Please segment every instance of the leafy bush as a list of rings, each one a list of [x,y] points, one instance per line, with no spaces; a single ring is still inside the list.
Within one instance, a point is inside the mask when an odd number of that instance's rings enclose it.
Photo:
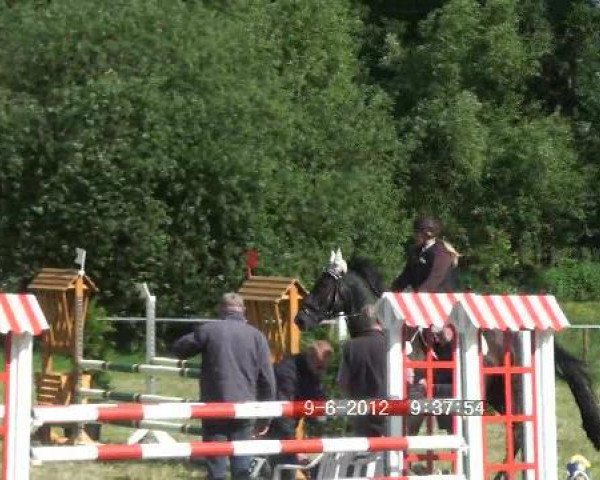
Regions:
[[[106,311],[98,305],[96,301],[92,300],[89,305],[84,334],[84,358],[97,359],[107,359],[109,353],[114,346],[111,337],[115,330],[112,323],[101,319],[107,316]],[[107,389],[111,381],[108,372],[94,372],[92,378],[94,384]]]
[[[43,266],[70,266],[74,246],[88,249],[87,273],[102,287],[98,299],[112,314],[129,313],[140,305],[132,283],[145,280],[159,299],[159,316],[182,316],[210,311],[223,291],[238,288],[242,275],[243,252],[251,245],[262,251],[261,273],[313,278],[330,248],[359,249],[391,264],[390,246],[403,236],[398,209],[407,185],[393,186],[390,176],[403,170],[388,97],[378,88],[361,83],[358,50],[359,15],[344,1],[270,1],[218,3],[200,2],[120,1],[105,5],[89,0],[41,3],[21,2],[0,13],[0,141],[0,238],[0,288],[9,290]]]
[[[539,275],[538,283],[540,287],[557,296],[560,300],[581,301],[600,300],[600,263],[587,261],[564,260],[558,266],[542,271]]]

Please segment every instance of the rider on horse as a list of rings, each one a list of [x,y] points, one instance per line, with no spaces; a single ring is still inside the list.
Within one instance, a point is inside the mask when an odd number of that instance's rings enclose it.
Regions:
[[[459,255],[455,249],[447,242],[437,238],[442,230],[441,224],[437,219],[429,218],[422,218],[415,221],[414,228],[414,243],[409,250],[406,264],[402,272],[394,281],[391,287],[393,291],[402,291],[409,287],[414,291],[425,292],[443,292],[454,291],[457,287],[457,275],[456,271]]]
[[[402,291],[409,288],[417,292],[445,292],[454,291],[457,287],[457,267],[459,255],[451,245],[443,240],[438,239],[442,229],[440,221],[432,218],[420,218],[414,222],[414,243],[409,250],[406,265],[401,273],[392,284],[392,291]],[[435,357],[440,360],[451,360],[453,351],[452,342],[454,333],[451,327],[447,326],[442,328],[426,330],[422,332],[424,343],[431,348]],[[452,397],[452,372],[445,370],[436,370],[434,374],[434,396],[439,397]],[[450,430],[452,423],[450,417],[437,419],[440,427]],[[416,382],[424,385],[424,380],[418,371],[415,375]]]

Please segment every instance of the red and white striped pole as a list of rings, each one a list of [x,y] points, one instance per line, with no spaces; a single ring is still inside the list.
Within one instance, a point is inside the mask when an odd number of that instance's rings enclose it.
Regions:
[[[192,419],[218,418],[223,419],[246,419],[291,417],[374,415],[406,415],[410,412],[408,400],[389,400],[351,401],[337,400],[317,401],[310,400],[306,401],[284,401],[232,403],[228,402],[214,403],[169,403],[147,404],[132,403],[120,404],[91,404],[60,406],[36,406],[33,410],[33,419],[35,424],[57,424],[71,422],[108,421],[124,421]],[[355,411],[349,410],[354,407]]]
[[[460,450],[465,448],[464,438],[454,435],[385,437],[320,438],[296,440],[256,440],[225,442],[199,442],[164,444],[106,445],[61,446],[57,447],[31,447],[32,460],[42,462],[65,461],[130,461],[151,459],[184,458],[248,455],[267,455],[309,453],[370,452],[396,450]]]

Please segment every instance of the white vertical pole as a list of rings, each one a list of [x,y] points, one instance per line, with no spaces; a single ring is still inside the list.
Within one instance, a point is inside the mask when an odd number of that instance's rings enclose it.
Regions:
[[[543,474],[544,480],[558,480],[557,439],[555,385],[554,344],[553,331],[536,331],[535,340],[535,353],[537,380],[536,384],[537,388],[536,396],[538,421],[538,466],[540,473],[540,479]]]
[[[455,366],[455,371],[453,375],[454,390],[453,395],[456,399],[465,400],[464,394],[463,369],[461,359],[461,350],[460,332],[456,313],[453,312],[450,317],[455,328],[455,348],[454,352]],[[456,428],[455,434],[465,439],[464,429],[465,417],[454,417],[452,420]],[[465,468],[465,457],[457,451],[456,469],[455,473],[460,475],[464,474]]]
[[[382,320],[384,328],[387,334],[388,345],[387,356],[387,398],[393,400],[398,400],[403,398],[404,394],[404,376],[402,342],[402,323],[396,316],[386,296],[391,294],[386,293],[377,303],[377,311],[378,317]],[[403,466],[403,451],[390,451],[386,453],[386,461],[388,470],[387,475],[394,477],[400,476]],[[387,435],[391,437],[399,437],[403,435],[403,420],[401,416],[391,416],[387,418]]]
[[[461,375],[462,397],[466,400],[481,400],[482,396],[480,364],[478,339],[479,331],[471,322],[462,305],[458,304],[454,307],[452,315],[457,319],[458,328],[461,347],[460,351]],[[483,421],[481,416],[468,416],[464,418],[465,425],[465,435],[468,446],[466,465],[466,477],[470,479],[484,479],[484,463],[482,447],[483,433]]]
[[[338,316],[338,320],[336,326],[338,341],[340,343],[345,342],[348,337],[347,318],[344,312],[340,312]]]
[[[146,329],[146,335],[145,358],[147,364],[150,364],[156,355],[156,297],[151,294],[146,282],[137,285],[141,298],[145,300],[145,307],[146,319],[145,323]],[[146,378],[146,394],[155,394],[156,386],[156,380],[154,376],[148,375]]]
[[[9,392],[8,405],[5,406],[5,417],[4,421],[6,426],[4,448],[8,449],[3,468],[3,480],[29,480],[30,452],[32,377],[32,335],[28,333],[12,336],[10,352],[5,352],[11,359],[8,384]]]
[[[146,361],[149,365],[156,354],[156,297],[149,294],[146,298]],[[156,388],[156,380],[155,376],[151,375],[146,378],[146,390],[148,394],[155,394]]]
[[[533,463],[535,460],[534,437],[533,422],[525,422],[523,426],[524,441],[523,446],[523,458],[526,463]],[[522,374],[522,387],[523,413],[530,416],[533,412],[533,379],[531,374]],[[531,346],[532,338],[531,331],[526,330],[518,333],[519,343],[519,347],[521,351],[522,367],[532,367],[532,361]],[[525,474],[525,480],[536,480],[535,472],[531,470],[527,470]]]

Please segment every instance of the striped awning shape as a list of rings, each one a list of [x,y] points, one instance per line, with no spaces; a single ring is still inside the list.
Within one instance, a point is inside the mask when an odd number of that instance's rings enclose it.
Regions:
[[[463,308],[471,322],[479,329],[520,330],[543,330],[550,329],[559,331],[570,324],[553,295],[482,295],[471,293],[384,293],[383,301],[388,302],[395,317],[403,320],[408,326],[419,327],[441,326],[448,322],[453,308]]]
[[[49,328],[45,317],[40,307],[36,297],[32,294],[0,294],[0,333],[5,334],[10,332],[15,334],[30,333],[34,335],[39,335],[44,330]]]
[[[461,299],[464,294],[444,293],[385,293],[384,297],[390,304],[395,315],[399,319],[403,319],[409,326],[427,328],[433,325],[438,326],[442,326],[448,321],[451,312],[454,307]]]
[[[485,295],[465,294],[461,304],[470,318],[477,327],[483,329],[515,330],[544,330],[548,329],[559,331],[568,326],[569,323],[554,296],[548,295]]]

